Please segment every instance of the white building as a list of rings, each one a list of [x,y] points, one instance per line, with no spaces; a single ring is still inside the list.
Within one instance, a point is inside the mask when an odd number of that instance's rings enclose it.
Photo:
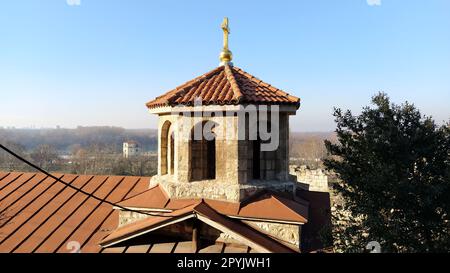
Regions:
[[[123,156],[124,158],[128,158],[134,156],[139,155],[140,151],[140,148],[137,142],[133,141],[128,141],[123,143]]]

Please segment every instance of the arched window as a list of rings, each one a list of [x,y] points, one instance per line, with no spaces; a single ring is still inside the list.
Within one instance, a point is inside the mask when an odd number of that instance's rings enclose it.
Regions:
[[[208,123],[206,121],[200,122],[193,127],[189,144],[190,156],[190,181],[195,181],[211,179],[215,179],[216,175],[216,136],[214,132],[215,124]],[[195,134],[196,130],[201,133]]]
[[[170,139],[169,150],[170,148],[169,157],[169,168],[170,168],[169,172],[170,174],[174,174],[174,154],[175,146],[174,131],[170,132]]]
[[[169,166],[169,162],[172,162],[171,157],[169,157],[172,153],[173,149],[169,149],[172,147],[172,138],[170,139],[171,141],[169,141],[169,132],[171,128],[171,122],[166,120],[161,128],[160,147],[160,165],[161,175],[164,175],[168,173]]]
[[[261,177],[261,170],[260,166],[261,158],[261,142],[259,138],[257,139],[252,141],[253,145],[253,153],[252,162],[253,166],[252,173],[253,179],[260,179]]]
[[[252,140],[252,179],[257,179],[268,180],[275,179],[275,175],[277,168],[276,151],[261,151],[261,143],[268,143],[269,139],[264,141],[260,138],[258,129],[257,140]],[[268,121],[262,121],[267,123],[267,130],[271,132],[271,123]],[[258,124],[258,128],[259,130],[259,122]]]

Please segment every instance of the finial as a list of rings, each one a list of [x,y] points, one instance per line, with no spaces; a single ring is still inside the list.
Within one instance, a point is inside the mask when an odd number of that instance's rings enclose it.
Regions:
[[[221,27],[223,31],[223,49],[221,53],[220,52],[220,57],[221,65],[227,64],[231,64],[232,56],[232,52],[229,50],[228,45],[228,36],[230,32],[230,31],[228,23],[228,19],[229,18],[225,17],[222,23]]]

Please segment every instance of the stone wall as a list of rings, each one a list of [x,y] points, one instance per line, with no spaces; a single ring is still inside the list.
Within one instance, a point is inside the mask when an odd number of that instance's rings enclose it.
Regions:
[[[311,191],[325,192],[329,192],[328,180],[328,176],[322,169],[318,169],[312,170],[305,166],[290,165],[290,173],[296,176],[298,182],[297,186],[305,189]]]
[[[279,113],[279,118],[278,127],[271,125],[273,130],[279,130],[278,149],[271,151],[261,151],[259,158],[259,178],[253,177],[253,167],[255,163],[255,158],[253,158],[255,145],[254,144],[255,140],[251,140],[249,136],[250,124],[250,120],[246,120],[245,129],[246,140],[240,140],[238,144],[239,148],[238,150],[239,170],[239,183],[246,183],[251,180],[285,181],[289,180],[289,170],[288,166],[289,152],[289,115],[286,113]],[[239,132],[240,134],[244,134],[244,132]],[[240,130],[241,127],[237,128]]]
[[[164,189],[170,198],[177,198],[181,199],[186,198],[205,198],[233,202],[239,202],[255,193],[259,190],[264,189],[270,189],[276,191],[292,193],[294,191],[295,181],[256,181],[243,184],[239,184],[221,183],[215,180],[208,180],[185,183],[174,181],[166,176],[153,176],[150,181],[150,187],[160,184]]]
[[[242,220],[242,222],[256,229],[258,229],[272,236],[297,248],[300,246],[301,230],[301,225],[286,224],[282,223],[277,223],[258,221]],[[179,237],[188,240],[192,239],[192,227],[193,219],[189,219],[182,222],[172,224],[155,231],[154,234],[158,234]],[[220,231],[204,223],[200,222],[199,225],[200,237],[207,240],[212,241],[221,242],[229,244],[242,244],[239,240],[231,235]],[[154,217],[142,213],[119,210],[119,223],[118,228],[149,217]]]
[[[193,169],[196,170],[196,165],[192,166],[192,161],[197,158],[191,153],[198,151],[197,146],[192,146],[191,138],[192,128],[196,125],[205,121],[213,121],[217,126],[217,130],[213,130],[216,135],[215,144],[215,180],[219,183],[238,184],[238,161],[237,120],[237,116],[195,117],[191,118],[174,114],[168,114],[159,116],[158,153],[158,176],[168,176],[163,180],[170,180],[185,183],[190,183],[194,178],[203,176],[192,174]],[[167,140],[168,130],[170,135],[173,130],[174,136],[174,151],[169,151],[173,154],[174,162],[174,172],[167,171],[169,149]],[[205,162],[197,162],[200,166],[199,170],[202,171]],[[170,123],[170,129],[165,127]],[[230,134],[231,136],[225,135]]]
[[[149,215],[137,212],[131,211],[118,210],[119,212],[119,220],[118,227],[122,227],[122,226],[130,224],[139,220],[141,220],[149,217]]]
[[[243,222],[251,226],[264,231],[278,239],[282,241],[286,242],[299,248],[300,244],[301,232],[301,226],[299,225],[276,223],[257,221],[253,221],[243,220]]]
[[[276,123],[278,128],[274,125],[272,129],[279,130],[278,148],[273,151],[261,151],[259,163],[259,178],[253,178],[253,166],[254,162],[253,153],[254,140],[239,140],[239,135],[243,133],[248,134],[252,122],[235,113],[224,108],[221,114],[204,112],[199,117],[198,112],[192,111],[189,116],[173,112],[161,113],[159,116],[158,175],[153,177],[151,185],[161,184],[171,197],[182,198],[206,198],[233,201],[240,201],[257,189],[265,187],[275,190],[279,188],[284,192],[287,184],[292,183],[289,173],[289,118],[290,112],[279,112],[279,119]],[[206,121],[212,121],[215,125],[213,130],[215,135],[214,154],[215,164],[210,164],[211,159],[208,152],[212,149],[197,145],[191,141],[192,129],[199,124],[203,124]],[[215,165],[215,172],[210,172],[209,167]],[[174,137],[173,146],[170,140],[173,132]],[[261,117],[268,120],[272,120],[270,117]]]

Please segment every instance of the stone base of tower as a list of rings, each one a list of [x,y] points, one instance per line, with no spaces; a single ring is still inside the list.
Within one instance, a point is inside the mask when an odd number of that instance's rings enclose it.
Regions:
[[[153,176],[150,182],[150,187],[154,186],[158,184],[162,186],[170,198],[179,199],[198,198],[202,198],[233,202],[239,202],[249,197],[260,190],[266,189],[278,192],[282,192],[293,193],[296,185],[295,181],[278,181],[280,180],[251,181],[244,184],[237,184],[221,183],[215,180],[207,180],[191,182],[181,182],[173,181],[172,176],[166,175],[168,176]]]

